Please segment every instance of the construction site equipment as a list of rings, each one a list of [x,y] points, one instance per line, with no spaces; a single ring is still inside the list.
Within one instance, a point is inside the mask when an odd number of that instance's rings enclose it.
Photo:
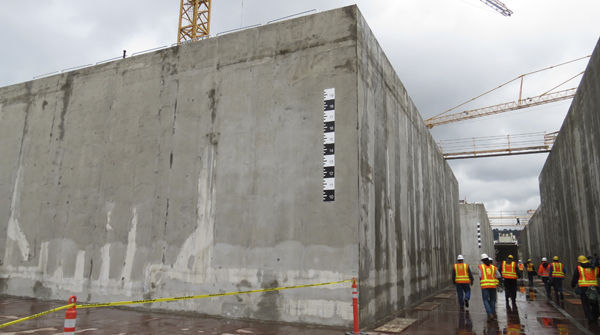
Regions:
[[[426,126],[430,129],[437,125],[452,123],[484,116],[507,112],[516,110],[560,101],[573,98],[576,92],[577,88],[573,88],[561,91],[553,92],[554,90],[584,73],[583,71],[565,81],[544,93],[538,96],[523,98],[522,95],[524,77],[532,74],[551,69],[590,57],[592,55],[588,55],[571,61],[528,73],[524,74],[513,79],[468,101],[424,121]],[[515,101],[477,109],[470,110],[448,115],[443,115],[478,98],[517,80],[520,80],[519,98]]]
[[[76,321],[77,313],[76,306],[72,306],[66,311],[64,324],[63,335],[71,335],[75,334],[76,326]],[[69,299],[69,304],[76,304],[77,301],[76,296],[71,296]]]
[[[510,16],[514,13],[509,9],[501,2],[497,0],[479,0],[482,2],[495,10],[501,14],[505,16]]]
[[[457,139],[453,140],[441,140],[438,145],[445,159],[453,159],[476,158],[501,156],[540,153],[550,152],[557,136],[558,132],[547,133],[545,132],[532,133],[512,135]]]
[[[181,0],[179,25],[177,41],[178,43],[191,42],[209,37],[210,33],[211,0]]]

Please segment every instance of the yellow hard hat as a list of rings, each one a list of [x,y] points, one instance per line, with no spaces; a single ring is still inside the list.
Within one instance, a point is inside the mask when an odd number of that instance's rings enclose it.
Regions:
[[[513,259],[513,256],[511,255],[509,255],[508,258]]]
[[[583,264],[588,263],[588,260],[586,256],[581,255],[581,256],[578,257],[578,262]]]
[[[531,259],[528,259],[528,262],[531,262]]]
[[[559,260],[558,256],[554,256],[553,259],[554,261],[558,261]]]

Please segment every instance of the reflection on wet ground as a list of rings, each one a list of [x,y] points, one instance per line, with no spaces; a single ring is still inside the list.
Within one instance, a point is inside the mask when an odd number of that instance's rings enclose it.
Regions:
[[[400,334],[405,335],[450,334],[466,335],[543,334],[571,334],[600,334],[600,327],[596,325],[588,325],[580,305],[574,305],[563,300],[557,301],[546,296],[543,286],[537,283],[535,288],[520,286],[517,295],[516,303],[505,303],[504,291],[499,287],[496,308],[497,320],[487,321],[487,315],[483,305],[480,286],[476,283],[473,287],[470,308],[460,309],[456,294],[447,299],[432,298],[428,300],[442,303],[438,308],[430,312],[424,311],[407,310],[397,314],[398,318],[419,319]],[[454,291],[454,286],[444,291],[444,293]],[[577,297],[565,294],[565,298],[575,298]],[[368,332],[368,334],[384,334],[376,332]]]
[[[520,286],[515,304],[506,304],[503,290],[499,289],[496,308],[497,320],[488,321],[482,300],[480,287],[477,282],[472,289],[472,295],[469,308],[460,309],[454,287],[438,293],[450,293],[445,295],[436,295],[449,298],[430,298],[423,302],[432,302],[441,304],[432,311],[411,309],[398,313],[395,317],[418,320],[400,333],[405,335],[448,334],[452,335],[559,334],[600,334],[600,327],[596,325],[588,325],[580,305],[574,305],[564,300],[557,301],[547,297],[541,284],[537,283],[535,288]],[[77,321],[77,333],[93,335],[108,334],[216,334],[222,335],[241,334],[260,334],[339,335],[348,330],[241,321],[137,311],[108,308],[79,310]],[[61,311],[15,325],[0,329],[0,334],[32,334],[37,335],[52,334],[61,335],[65,312]],[[62,304],[25,299],[0,298],[0,323],[8,322],[17,318],[37,313],[60,306]],[[391,334],[372,330],[363,331],[368,334]],[[577,297],[565,294],[566,299],[572,299]]]

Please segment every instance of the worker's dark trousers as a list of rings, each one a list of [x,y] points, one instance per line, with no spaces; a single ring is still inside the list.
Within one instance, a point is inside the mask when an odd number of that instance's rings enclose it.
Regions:
[[[534,273],[536,272],[528,272],[529,286],[532,287],[534,286]]]
[[[551,290],[551,279],[548,277],[543,276],[541,277],[544,284],[547,296],[550,298]]]
[[[556,300],[559,300],[559,298],[563,298],[563,290],[562,286],[563,278],[560,278],[552,277],[552,285],[554,288],[556,296]]]
[[[504,281],[506,302],[508,302],[510,298],[514,303],[516,300],[517,290],[518,288],[517,283],[517,279],[506,279],[505,277]]]
[[[467,284],[462,284],[458,283],[457,285],[456,283],[457,294],[459,302],[460,307],[464,307],[464,300],[470,300],[471,294],[471,289],[470,284],[466,283]]]
[[[595,302],[589,300],[586,295],[587,287],[581,287],[581,291],[580,297],[585,316],[588,321],[592,321],[596,320],[597,321],[600,315],[600,311],[599,306],[597,301]]]

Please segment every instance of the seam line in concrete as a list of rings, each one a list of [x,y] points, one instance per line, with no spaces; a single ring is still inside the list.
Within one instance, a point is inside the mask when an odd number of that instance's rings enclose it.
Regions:
[[[569,321],[576,325],[583,332],[588,335],[595,335],[586,328],[578,322],[578,321],[565,311],[559,306],[551,300],[548,300],[552,305],[555,308],[562,314],[569,319]],[[546,292],[542,292],[539,288],[535,287],[534,288],[542,295],[546,294],[544,293]]]

